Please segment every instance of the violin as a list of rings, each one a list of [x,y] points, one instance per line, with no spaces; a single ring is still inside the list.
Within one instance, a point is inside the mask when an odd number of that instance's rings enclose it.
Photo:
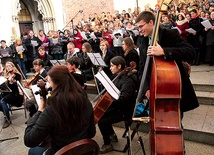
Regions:
[[[24,87],[29,87],[31,84],[40,74],[41,73],[37,72],[24,84]]]
[[[14,70],[11,70],[7,72],[7,75],[9,76],[6,77],[11,85],[13,83],[16,81],[14,79],[16,75],[13,71]]]

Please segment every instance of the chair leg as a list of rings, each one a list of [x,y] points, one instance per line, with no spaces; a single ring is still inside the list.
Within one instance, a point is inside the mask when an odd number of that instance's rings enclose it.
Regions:
[[[131,137],[130,135],[129,142],[131,143],[135,135],[136,134],[141,123],[142,122],[137,122],[137,123],[133,131],[132,132]],[[129,147],[128,143],[127,143],[124,148],[122,152],[126,152],[129,148]]]

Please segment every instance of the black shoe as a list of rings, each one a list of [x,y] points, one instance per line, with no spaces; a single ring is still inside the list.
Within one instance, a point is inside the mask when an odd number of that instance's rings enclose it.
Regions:
[[[9,127],[9,126],[11,123],[11,121],[6,119],[5,120],[3,127],[2,126],[3,129]]]
[[[118,142],[118,139],[116,134],[112,134],[114,135],[110,135],[110,138],[111,142]]]
[[[103,145],[100,149],[99,154],[103,154],[113,151],[113,147],[112,144],[107,145],[103,144]]]

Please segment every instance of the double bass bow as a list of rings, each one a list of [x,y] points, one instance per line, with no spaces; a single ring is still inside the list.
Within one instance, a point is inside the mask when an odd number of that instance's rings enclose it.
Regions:
[[[151,56],[153,57],[147,56],[142,78],[136,101],[136,103],[140,103],[143,93],[145,91],[144,84],[145,86],[146,77],[148,73],[148,69],[151,62],[150,95],[150,146],[151,154],[154,155],[156,154],[161,155],[169,155],[173,154],[182,155],[184,154],[183,147],[184,147],[180,116],[180,110],[181,88],[181,81],[180,72],[177,65],[174,61],[165,61],[163,57]],[[172,0],[163,0],[160,9],[157,13],[150,45],[155,47],[158,34],[159,25],[162,12],[167,11],[167,8],[171,1]],[[133,115],[133,120],[136,120],[134,114],[135,116],[136,106]]]

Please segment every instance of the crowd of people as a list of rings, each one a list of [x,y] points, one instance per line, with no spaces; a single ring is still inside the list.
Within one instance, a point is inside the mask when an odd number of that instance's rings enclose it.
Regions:
[[[2,65],[5,70],[6,75],[13,72],[7,68],[13,67],[17,80],[21,81],[20,76],[25,77],[27,72],[35,71],[40,74],[34,83],[47,77],[48,81],[52,88],[52,95],[47,101],[47,106],[45,100],[41,98],[41,104],[36,106],[35,99],[28,101],[27,106],[31,117],[28,123],[24,139],[27,146],[31,147],[29,154],[41,154],[50,146],[53,152],[55,152],[67,144],[82,138],[92,138],[95,134],[95,128],[92,119],[92,109],[86,96],[84,82],[94,79],[95,72],[103,70],[110,79],[114,79],[121,72],[127,67],[133,68],[130,73],[117,78],[115,85],[121,92],[118,100],[114,100],[110,107],[98,122],[99,127],[105,144],[100,148],[100,153],[106,153],[113,150],[111,142],[118,141],[111,124],[124,120],[131,119],[134,107],[135,100],[145,65],[146,56],[163,56],[168,61],[175,60],[179,67],[181,73],[182,83],[181,116],[185,112],[198,107],[198,102],[192,86],[183,64],[185,62],[195,66],[201,63],[207,63],[214,66],[214,4],[213,0],[206,1],[200,0],[198,1],[192,0],[188,3],[183,2],[178,4],[173,3],[168,6],[169,11],[162,14],[157,46],[150,45],[150,41],[154,26],[155,16],[160,7],[156,5],[154,10],[147,6],[143,12],[138,8],[133,11],[129,9],[120,13],[116,10],[114,14],[102,12],[100,16],[95,12],[93,17],[91,14],[87,20],[82,20],[76,25],[72,25],[71,28],[60,31],[50,30],[47,34],[41,29],[37,35],[31,30],[27,33],[23,34],[21,38],[15,36],[11,36],[11,44],[7,46],[5,40],[1,40],[0,56]],[[96,65],[91,60],[88,53],[99,53],[106,65],[104,66]],[[8,114],[8,107],[5,108],[6,102],[6,96],[0,100],[1,110],[5,113],[7,122],[5,127],[9,126],[11,120]],[[51,136],[52,140],[50,145],[40,146],[41,142],[48,136]],[[147,81],[144,94],[149,98],[150,94],[149,81]],[[201,22],[208,20],[211,27],[204,27]],[[66,66],[57,66],[56,63],[65,62]],[[194,31],[190,33],[187,29],[192,28]],[[79,126],[75,130],[73,126]],[[73,138],[68,140],[68,136]],[[18,71],[15,66],[21,70]],[[78,118],[83,113],[82,117]]]

